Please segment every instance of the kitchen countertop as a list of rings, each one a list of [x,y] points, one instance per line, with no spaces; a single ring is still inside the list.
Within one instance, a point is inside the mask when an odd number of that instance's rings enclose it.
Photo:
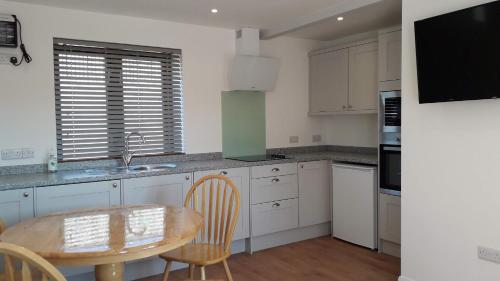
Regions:
[[[60,171],[55,173],[41,173],[5,175],[0,176],[0,191],[25,188],[69,184],[81,183],[142,177],[184,173],[188,173],[198,171],[246,167],[285,163],[325,160],[363,164],[370,165],[378,165],[377,153],[344,152],[328,151],[322,152],[296,153],[286,154],[293,159],[285,159],[254,162],[247,162],[225,159],[190,161],[185,161],[175,162],[178,167],[170,169],[157,171],[139,172],[133,172],[110,168],[101,168],[85,170]]]

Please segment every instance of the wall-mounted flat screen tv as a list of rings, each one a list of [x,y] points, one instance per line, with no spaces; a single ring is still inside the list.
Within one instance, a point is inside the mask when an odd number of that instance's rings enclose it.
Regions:
[[[469,100],[500,98],[500,0],[490,3],[414,22],[415,30],[419,99],[419,103],[428,103]]]

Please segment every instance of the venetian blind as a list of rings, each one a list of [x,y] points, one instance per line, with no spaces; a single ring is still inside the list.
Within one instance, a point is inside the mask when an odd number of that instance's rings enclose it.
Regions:
[[[182,128],[182,50],[63,39],[54,39],[54,62],[57,134],[57,152],[59,160],[75,160],[119,157],[124,149],[126,136],[132,132],[138,132],[144,135],[146,141],[143,145],[134,137],[130,139],[130,151],[136,151],[138,155],[183,153]]]

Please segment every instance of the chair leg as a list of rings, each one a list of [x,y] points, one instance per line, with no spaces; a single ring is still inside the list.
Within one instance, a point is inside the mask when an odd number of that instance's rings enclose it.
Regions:
[[[201,276],[201,280],[206,280],[205,267],[206,266],[202,266],[201,268],[200,266]]]
[[[165,269],[163,275],[162,281],[167,281],[168,279],[169,273],[172,265],[172,261],[167,261]]]
[[[193,264],[189,264],[189,276],[188,274],[189,280],[193,280],[194,278],[195,265]]]
[[[233,281],[233,280],[229,267],[227,263],[227,260],[223,260],[222,262],[224,266],[225,271],[227,278],[229,281]]]

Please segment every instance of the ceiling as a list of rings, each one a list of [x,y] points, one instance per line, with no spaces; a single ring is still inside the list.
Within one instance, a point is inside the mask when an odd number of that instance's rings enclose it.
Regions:
[[[345,34],[351,32],[367,31],[367,27],[373,29],[373,24],[379,25],[392,24],[400,18],[401,0],[265,0],[150,0],[144,1],[130,0],[8,0],[14,2],[21,2],[97,12],[165,20],[187,23],[234,29],[245,27],[252,27],[264,30],[271,30],[276,27],[282,27],[299,19],[320,13],[325,10],[334,11],[336,7],[344,8],[352,3],[359,5],[364,3],[383,2],[392,2],[387,4],[374,4],[358,9],[364,11],[352,11],[346,14],[346,19],[341,25],[331,20],[324,20],[318,23],[294,31],[290,35],[295,37],[325,40],[330,39],[339,34]],[[210,13],[211,8],[218,8],[219,14]]]

